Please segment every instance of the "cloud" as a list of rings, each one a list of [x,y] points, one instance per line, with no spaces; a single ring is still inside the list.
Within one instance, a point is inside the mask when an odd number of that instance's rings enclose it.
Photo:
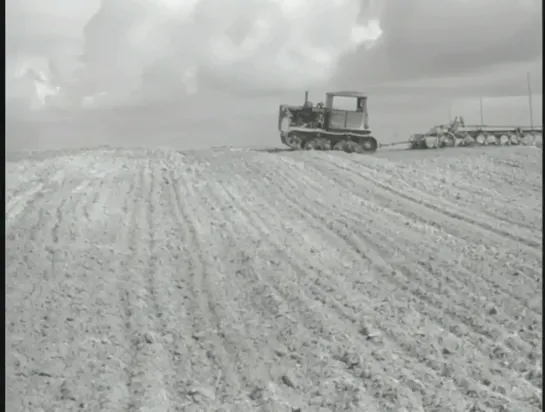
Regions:
[[[479,96],[495,104],[486,110],[487,121],[497,123],[509,118],[512,123],[528,123],[526,72],[531,72],[534,94],[542,91],[542,37],[541,2],[536,0],[120,0],[10,0],[6,1],[6,109],[27,106],[37,107],[45,100],[64,107],[94,107],[94,112],[72,114],[71,130],[85,130],[88,141],[104,144],[158,144],[185,147],[232,144],[276,144],[277,106],[281,103],[301,103],[304,89],[311,89],[311,101],[320,101],[325,91],[335,89],[357,89],[370,93],[370,124],[381,142],[391,140],[392,136],[426,130],[433,124],[448,121],[449,106],[454,114],[477,120]],[[35,124],[24,133],[37,134],[48,147],[72,145],[71,133],[63,134],[60,126],[50,129]],[[118,111],[103,110],[117,104]],[[539,121],[536,96],[535,122]]]
[[[337,60],[343,52],[354,50],[356,46],[373,40],[379,35],[371,24],[368,29],[357,25],[356,19],[359,9],[357,0],[330,1],[322,0],[285,2],[278,0],[256,0],[252,1],[226,0],[221,2],[210,0],[193,1],[179,8],[162,3],[124,0],[116,2],[105,3],[85,28],[86,45],[85,52],[86,63],[98,83],[134,88],[140,74],[146,72],[147,89],[153,89],[153,82],[157,81],[160,73],[164,81],[166,75],[175,87],[183,78],[192,77],[193,89],[201,89],[209,83],[234,91],[300,88],[326,82],[335,70]],[[109,61],[109,68],[100,74],[100,68],[106,68]]]
[[[21,61],[41,59],[56,67],[56,75],[40,69],[73,100],[105,93],[126,103],[137,96],[158,99],[200,92],[211,89],[253,97],[263,94],[280,94],[284,91],[333,87],[368,90],[374,93],[411,93],[417,88],[430,93],[448,91],[457,94],[474,91],[477,83],[480,93],[509,94],[521,92],[508,70],[533,71],[536,84],[541,84],[541,3],[537,0],[413,0],[397,1],[375,0],[236,0],[108,0],[53,0],[46,2],[35,0],[8,0],[6,30],[7,58],[12,66],[21,66]]]
[[[38,0],[6,0],[6,54],[31,54],[43,56],[57,54],[65,50],[74,54],[81,50],[82,32],[82,27],[96,11],[99,5],[96,0],[85,1],[81,0],[70,1],[64,0],[50,0],[46,2]]]
[[[388,83],[403,83],[408,84],[425,79],[445,79],[443,86],[449,87],[447,81],[457,78],[481,77],[488,71],[500,72],[498,67],[519,64],[519,66],[541,64],[542,54],[542,35],[541,2],[537,0],[431,0],[383,1],[362,0],[361,19],[368,14],[379,19],[383,35],[373,48],[360,47],[354,52],[345,53],[339,61],[334,83],[342,87],[357,85],[361,88],[376,87]],[[495,80],[496,92],[501,91],[502,73]]]
[[[83,0],[56,0],[47,3],[36,0],[8,0],[7,42],[10,55],[22,59],[30,55],[62,63],[71,77],[79,77],[78,93],[89,94],[106,92],[127,102],[142,93],[158,98],[167,94],[193,93],[207,88],[207,83],[234,93],[250,93],[275,89],[290,90],[326,83],[334,72],[340,55],[355,49],[359,44],[368,44],[381,35],[376,21],[363,24],[356,22],[360,6],[358,0],[295,0],[288,2],[277,0],[189,0],[181,2],[170,0],[115,0],[88,3],[82,10]]]

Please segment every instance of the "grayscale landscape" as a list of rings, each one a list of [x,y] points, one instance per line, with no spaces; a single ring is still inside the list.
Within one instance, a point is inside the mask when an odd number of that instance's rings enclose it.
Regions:
[[[6,342],[7,410],[179,411],[330,411],[334,410],[369,411],[540,411],[542,406],[542,151],[535,147],[388,152],[371,156],[341,153],[275,152],[229,149],[197,151],[97,149],[50,152],[9,161],[6,166]]]
[[[537,0],[400,0],[283,0],[7,0],[6,5],[5,316],[6,412],[175,412],[542,412],[543,212],[542,85],[542,4]],[[352,101],[338,109],[327,91]]]

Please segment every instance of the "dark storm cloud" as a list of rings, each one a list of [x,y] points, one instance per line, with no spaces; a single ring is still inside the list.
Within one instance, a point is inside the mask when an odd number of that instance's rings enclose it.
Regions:
[[[383,35],[373,48],[359,47],[355,53],[347,54],[340,59],[334,82],[342,87],[371,86],[389,82],[409,82],[417,79],[450,77],[477,76],[500,65],[519,63],[540,63],[542,54],[542,31],[541,2],[537,0],[419,0],[389,1],[383,0],[376,11],[377,2],[362,1],[361,17],[365,18],[366,13],[378,14]]]

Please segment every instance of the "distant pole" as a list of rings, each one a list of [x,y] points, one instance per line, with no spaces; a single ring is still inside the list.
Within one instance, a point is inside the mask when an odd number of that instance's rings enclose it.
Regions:
[[[449,106],[449,115],[448,113],[449,119],[449,125],[452,121],[452,103],[450,103]]]
[[[480,120],[481,126],[484,126],[483,113],[483,100],[481,96],[480,101]]]
[[[530,125],[533,130],[534,125],[533,118],[533,107],[532,98],[531,83],[530,72],[527,72],[527,77],[528,95],[529,105]]]

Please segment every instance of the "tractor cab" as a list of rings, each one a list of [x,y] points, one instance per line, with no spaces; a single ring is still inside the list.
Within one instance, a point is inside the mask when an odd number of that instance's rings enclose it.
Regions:
[[[356,131],[360,133],[370,133],[368,122],[367,100],[367,96],[359,92],[349,91],[327,92],[325,106],[326,111],[325,128],[331,131]]]

